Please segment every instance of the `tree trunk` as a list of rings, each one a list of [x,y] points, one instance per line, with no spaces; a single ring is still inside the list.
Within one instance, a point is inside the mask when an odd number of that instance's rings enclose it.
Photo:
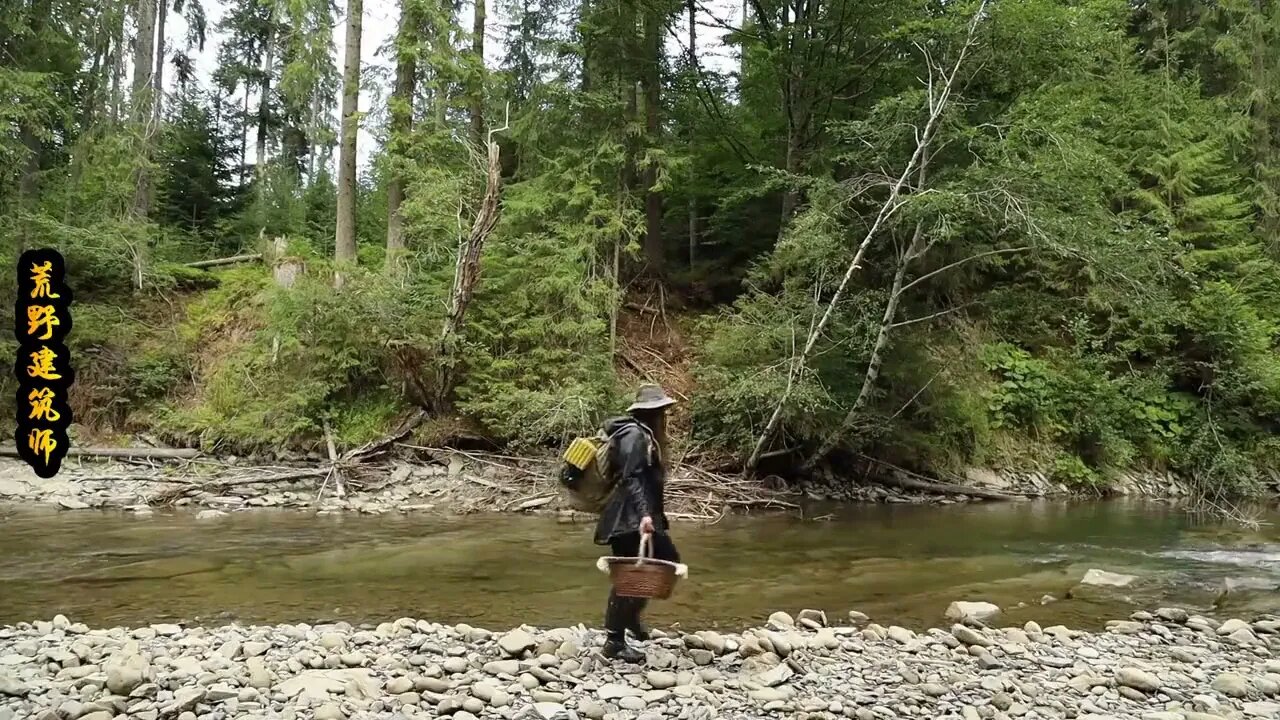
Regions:
[[[486,188],[469,234],[461,241],[455,265],[455,275],[448,309],[440,337],[434,398],[437,409],[447,408],[456,379],[457,348],[466,313],[479,279],[481,254],[486,240],[496,226],[500,217],[500,200],[501,170],[499,145],[490,139],[486,143]]]
[[[1275,155],[1273,136],[1278,119],[1272,117],[1273,111],[1268,102],[1273,93],[1272,85],[1280,84],[1280,75],[1273,69],[1268,73],[1266,54],[1269,48],[1266,26],[1268,10],[1266,0],[1255,0],[1255,11],[1260,16],[1254,24],[1257,28],[1252,44],[1251,63],[1254,98],[1252,110],[1255,130],[1255,163],[1256,173],[1263,188],[1263,201],[1261,205],[1260,227],[1265,241],[1273,246],[1280,241],[1280,164],[1280,160]],[[1276,16],[1280,16],[1280,11],[1275,11]],[[1279,36],[1280,32],[1271,31]]]
[[[163,83],[166,49],[165,31],[168,8],[168,0],[158,0],[158,15],[157,24],[154,80],[153,89],[154,103],[153,120],[158,128],[163,113],[163,102],[164,96]]]
[[[28,126],[24,124],[20,132],[20,137],[26,153],[19,182],[19,199],[24,204],[34,202],[37,192],[37,187],[42,151],[42,144],[33,130]]]
[[[157,10],[156,0],[138,0],[137,9],[138,33],[135,41],[134,74],[132,88],[133,121],[139,138],[133,175],[135,191],[131,215],[139,219],[145,219],[149,212],[151,196],[149,169],[151,137],[154,126],[152,120],[152,82],[154,67],[154,45]]]
[[[403,164],[406,160],[404,150],[412,128],[416,78],[416,60],[418,36],[417,20],[410,1],[402,2],[397,40],[397,63],[395,83],[390,109],[390,138],[389,149],[392,156],[391,177],[388,186],[388,219],[385,266],[388,271],[393,270],[402,258],[405,246],[401,208],[405,194],[405,183]]]
[[[823,458],[831,452],[851,427],[869,400],[882,366],[883,357],[896,316],[902,293],[904,278],[908,266],[920,253],[920,246],[923,236],[923,223],[917,222],[910,246],[899,257],[881,321],[859,392],[854,403],[836,429],[830,432],[815,453],[806,461],[804,468],[809,471]]]
[[[472,51],[477,67],[477,72],[472,90],[470,123],[472,139],[478,145],[483,146],[485,140],[484,121],[483,115],[485,95],[485,60],[484,56],[486,13],[486,0],[474,0],[474,9]]]
[[[688,201],[688,260],[690,269],[694,268],[697,252],[697,243],[698,237],[697,232],[698,220],[697,215],[698,207],[696,197],[691,195]]]
[[[111,114],[114,121],[119,122],[123,120],[123,82],[125,62],[124,19],[125,13],[120,12],[113,30],[113,53],[111,57]]]
[[[661,55],[662,51],[659,18],[657,10],[646,8],[644,31],[645,50],[643,83],[644,87],[646,119],[645,125],[648,147],[659,146],[659,92]],[[658,173],[657,167],[650,163],[645,169],[646,207],[646,224],[645,251],[650,273],[659,280],[665,276],[665,251],[662,234],[663,201],[660,192],[656,188]]]
[[[917,137],[917,145],[906,166],[890,187],[888,194],[850,261],[842,278],[818,320],[811,329],[801,352],[793,356],[789,364],[787,385],[775,406],[746,463],[746,472],[754,472],[760,458],[779,426],[785,406],[790,397],[796,377],[801,374],[845,293],[848,283],[859,268],[867,249],[892,212],[897,209],[900,194],[908,178],[912,176],[921,162],[927,158],[928,147],[942,112],[947,107],[957,74],[974,42],[978,23],[984,16],[989,0],[982,0],[970,21],[965,42],[950,72],[943,75],[930,84],[928,121]]]
[[[339,265],[355,262],[357,253],[355,230],[356,190],[356,159],[358,124],[357,118],[361,51],[363,0],[348,0],[342,105],[341,110],[341,129],[335,248],[335,259]],[[343,284],[343,275],[340,267],[334,277],[335,287],[341,288]]]
[[[240,154],[240,188],[243,189],[247,183],[247,146],[248,124],[250,101],[250,88],[247,82],[245,83],[244,98],[241,120],[240,137],[241,141]]]
[[[687,55],[688,71],[691,75],[695,75],[697,71],[697,36],[696,32],[697,24],[697,0],[687,0],[686,6],[688,30],[688,44]],[[695,184],[692,177],[689,188],[688,209],[688,261],[690,269],[694,268],[697,252],[697,219],[698,205],[697,198],[693,191]],[[689,141],[692,151],[693,139],[692,132],[689,133]]]
[[[257,119],[255,176],[259,182],[258,193],[260,197],[264,191],[263,182],[263,174],[266,170],[271,80],[274,61],[275,30],[274,25],[274,10],[269,16],[269,26],[265,40],[262,74]]]

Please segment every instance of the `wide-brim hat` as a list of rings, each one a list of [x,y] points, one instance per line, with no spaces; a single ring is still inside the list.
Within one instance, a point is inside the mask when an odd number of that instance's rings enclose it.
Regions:
[[[661,409],[676,404],[677,401],[668,396],[660,386],[652,384],[641,385],[637,391],[634,403],[627,408],[627,412],[632,412],[638,410],[648,410]]]

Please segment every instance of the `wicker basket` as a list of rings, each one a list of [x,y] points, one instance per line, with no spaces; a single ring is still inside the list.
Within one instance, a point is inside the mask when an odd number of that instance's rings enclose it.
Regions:
[[[656,599],[664,600],[669,598],[677,581],[677,564],[652,558],[652,551],[649,534],[643,534],[640,540],[639,557],[633,558],[612,557],[607,559],[610,577],[615,594],[621,597]]]

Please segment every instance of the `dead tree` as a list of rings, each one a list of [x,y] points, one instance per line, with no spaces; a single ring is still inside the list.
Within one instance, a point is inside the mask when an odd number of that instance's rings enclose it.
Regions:
[[[469,233],[461,238],[455,264],[455,272],[450,299],[438,346],[437,377],[434,390],[436,408],[446,407],[456,381],[457,349],[467,310],[479,279],[481,254],[485,243],[500,219],[501,164],[499,146],[493,139],[494,133],[508,130],[509,106],[507,120],[502,127],[489,130],[486,141],[485,189]]]
[[[925,157],[927,148],[936,130],[939,119],[948,105],[957,75],[975,41],[978,24],[984,16],[989,0],[983,0],[970,20],[965,41],[955,62],[948,73],[936,79],[932,64],[928,80],[929,98],[928,117],[924,128],[918,132],[916,148],[905,167],[891,185],[888,195],[856,250],[839,284],[819,320],[811,329],[801,352],[792,356],[788,372],[788,382],[767,423],[757,440],[746,465],[747,473],[753,472],[758,465],[760,457],[772,439],[781,422],[783,412],[792,392],[795,379],[805,370],[819,340],[844,296],[847,287],[870,245],[886,222],[903,204],[902,191]],[[940,89],[935,87],[935,79],[943,82]]]

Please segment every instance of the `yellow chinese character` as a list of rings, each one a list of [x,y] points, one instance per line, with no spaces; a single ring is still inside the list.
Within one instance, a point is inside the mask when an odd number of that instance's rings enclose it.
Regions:
[[[31,411],[28,419],[40,419],[50,422],[57,422],[60,418],[60,413],[51,407],[55,396],[53,391],[47,387],[33,390],[29,393],[28,400],[31,407]]]
[[[50,305],[32,305],[27,307],[28,335],[33,335],[41,325],[45,326],[45,333],[37,339],[46,340],[52,338],[52,330],[54,326],[60,325],[60,320],[55,314],[55,308]]]
[[[54,361],[57,357],[56,353],[42,345],[39,351],[29,353],[32,364],[28,365],[27,370],[29,377],[50,380],[59,379],[63,376],[56,372]]]
[[[42,297],[49,298],[60,298],[59,294],[52,292],[49,275],[52,270],[52,265],[51,261],[46,261],[41,264],[32,263],[31,274],[31,279],[35,286],[29,295],[33,299]]]
[[[34,452],[39,453],[44,452],[45,464],[48,465],[50,453],[57,447],[58,443],[52,436],[52,430],[48,429],[32,429],[29,434],[28,439],[29,448]]]

